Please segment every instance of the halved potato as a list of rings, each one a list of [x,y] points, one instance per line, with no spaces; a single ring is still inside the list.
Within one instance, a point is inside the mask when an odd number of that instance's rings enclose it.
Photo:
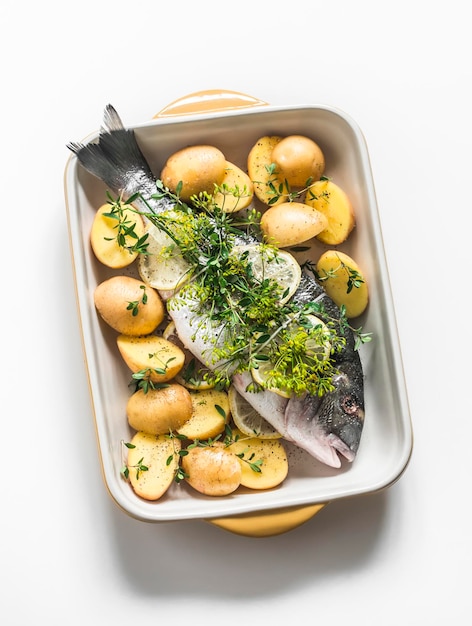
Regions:
[[[249,176],[241,168],[226,160],[226,165],[225,174],[221,184],[222,190],[214,194],[214,200],[217,205],[223,209],[225,213],[230,213],[241,210],[248,207],[252,201],[254,194],[254,186]]]
[[[267,489],[272,488],[282,483],[288,475],[288,460],[285,448],[280,439],[260,439],[256,437],[248,437],[237,430],[234,430],[233,437],[238,440],[228,446],[228,450],[237,456],[241,465],[241,485],[245,486],[252,489]],[[259,472],[251,468],[251,463],[257,465],[261,471]]]
[[[344,242],[348,237],[355,225],[355,214],[350,200],[345,191],[332,181],[325,179],[314,183],[307,192],[305,199],[305,203],[319,211],[326,216],[328,223],[327,228],[319,233],[316,237],[321,242],[331,246],[335,246]]]
[[[223,432],[230,416],[230,409],[228,395],[226,391],[214,389],[207,389],[203,390],[190,392],[190,396],[192,407],[192,413],[187,422],[178,428],[178,433],[190,439],[194,439],[204,440],[215,437]]]
[[[123,268],[129,265],[136,259],[138,252],[131,249],[140,237],[144,236],[144,223],[142,217],[130,207],[128,208],[124,207],[121,216],[117,214],[116,218],[106,215],[111,213],[112,209],[111,205],[107,203],[98,208],[93,221],[90,236],[91,247],[97,259],[105,265],[111,268],[118,269]],[[125,227],[131,229],[136,236],[136,238],[128,234],[124,236],[124,246],[119,244],[118,240],[120,220]]]
[[[300,244],[309,240],[317,235],[327,227],[328,221],[324,214],[318,211],[312,207],[300,202],[286,202],[269,207],[263,214],[260,223],[261,228],[268,243],[275,245],[282,248]]]
[[[339,306],[345,305],[346,311],[347,318],[353,318],[362,314],[368,305],[369,295],[367,283],[359,266],[349,255],[337,250],[328,250],[320,256],[316,266],[316,270],[322,282],[323,287],[331,299]]]
[[[177,438],[170,438],[164,435],[154,435],[138,431],[133,437],[130,443],[133,447],[128,449],[127,466],[131,485],[136,494],[146,500],[155,501],[162,497],[169,488],[172,483],[179,464],[181,444]]]
[[[288,190],[283,178],[279,176],[276,171],[270,172],[267,168],[273,164],[272,155],[273,148],[282,140],[282,137],[274,135],[275,136],[264,136],[259,139],[250,150],[247,161],[247,165],[248,175],[254,186],[254,192],[256,196],[263,204],[268,205],[274,195],[271,191],[270,184],[274,186],[280,196],[276,201],[270,204],[277,204],[286,201]]]
[[[157,335],[151,335],[140,337],[135,337],[121,334],[117,338],[117,345],[121,355],[130,370],[134,373],[140,372],[147,369],[149,373],[149,379],[153,382],[158,383],[170,381],[182,369],[185,359],[185,354],[180,348],[171,342]]]

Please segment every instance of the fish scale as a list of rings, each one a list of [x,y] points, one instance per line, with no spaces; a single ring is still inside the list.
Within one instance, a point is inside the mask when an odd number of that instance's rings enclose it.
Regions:
[[[232,381],[238,391],[284,438],[305,450],[320,462],[335,468],[341,467],[341,460],[353,461],[358,450],[364,423],[364,383],[362,365],[351,328],[343,327],[340,332],[345,340],[345,346],[334,356],[337,372],[333,378],[333,391],[325,393],[322,397],[306,393],[285,398],[269,390],[248,391],[252,378],[249,372],[233,374]],[[156,192],[156,180],[136,140],[134,132],[125,128],[117,112],[111,105],[107,105],[98,141],[85,144],[73,142],[66,145],[77,157],[82,166],[125,200],[138,193],[147,200],[141,205],[157,213],[172,208],[173,202],[165,198],[157,200],[151,196]],[[218,362],[209,364],[206,355],[215,347],[214,338],[221,336],[221,328],[211,324],[210,316],[205,320],[198,303],[187,301],[178,293],[167,300],[168,311],[174,322],[180,341],[199,360],[213,369],[218,368]],[[314,302],[322,302],[320,318],[340,320],[340,310],[313,277],[303,272],[299,287],[291,299],[298,306]]]

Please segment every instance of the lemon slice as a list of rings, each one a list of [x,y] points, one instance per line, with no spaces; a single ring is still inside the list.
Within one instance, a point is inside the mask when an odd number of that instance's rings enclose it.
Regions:
[[[189,278],[191,273],[192,267],[183,257],[179,249],[169,235],[154,225],[150,223],[147,228],[148,240],[147,254],[140,254],[138,258],[138,271],[143,281],[154,288],[161,291],[171,291],[183,285]]]
[[[282,387],[271,386],[267,384],[268,379],[270,378],[271,374],[274,369],[274,364],[269,361],[261,361],[258,367],[251,369],[251,374],[254,381],[263,387],[283,397],[288,398],[292,395],[290,391]]]
[[[242,254],[247,253],[247,261],[252,264],[252,270],[256,280],[273,279],[280,285],[283,296],[279,299],[281,304],[287,302],[293,295],[299,286],[302,274],[300,265],[293,255],[284,250],[279,250],[265,247],[259,243],[240,245],[234,246],[232,253],[240,257]]]
[[[306,348],[307,356],[312,357],[317,356],[318,359],[323,360],[329,358],[332,346],[329,337],[329,330],[325,323],[319,318],[310,314],[306,316],[314,329],[321,324],[321,331],[319,340],[311,337],[307,338],[305,346]],[[283,397],[288,398],[292,395],[291,391],[285,388],[278,386],[269,385],[268,380],[272,377],[274,370],[274,364],[269,360],[260,362],[257,368],[251,368],[251,374],[254,381],[263,387]],[[293,323],[294,333],[300,328],[299,323]]]
[[[228,390],[228,397],[230,409],[233,421],[236,427],[245,435],[262,439],[276,439],[281,437],[280,433],[251,406],[249,402],[239,393],[234,386],[230,386]]]
[[[175,381],[190,390],[208,390],[214,388],[214,384],[204,379],[204,372],[211,372],[207,367],[198,360],[194,356],[183,344],[180,340],[176,331],[175,324],[172,320],[165,328],[163,332],[163,338],[173,343],[182,349],[185,355],[184,365],[175,377]]]

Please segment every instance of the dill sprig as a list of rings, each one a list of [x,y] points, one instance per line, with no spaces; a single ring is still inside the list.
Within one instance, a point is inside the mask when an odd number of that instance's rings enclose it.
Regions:
[[[228,387],[234,373],[257,369],[265,359],[273,365],[267,384],[298,394],[306,392],[320,396],[333,389],[332,380],[336,372],[335,357],[345,344],[343,335],[344,319],[324,319],[324,338],[320,337],[320,329],[310,323],[307,316],[313,312],[313,305],[281,304],[281,285],[272,278],[255,276],[248,253],[237,254],[233,251],[236,245],[249,237],[260,243],[260,214],[253,209],[239,214],[227,213],[213,200],[220,189],[216,184],[214,194],[202,193],[191,198],[190,204],[182,202],[179,196],[179,186],[173,194],[158,179],[152,199],[170,201],[167,208],[155,213],[146,199],[138,194],[127,200],[130,204],[138,199],[150,208],[141,214],[168,235],[184,258],[193,268],[192,279],[182,286],[168,305],[174,307],[189,306],[193,315],[194,336],[200,333],[209,345],[205,358],[210,369],[203,374],[205,379],[220,388]],[[330,354],[325,358],[320,358],[307,347],[320,342],[330,344]],[[267,244],[260,244],[262,254],[277,254],[277,249]],[[149,376],[143,373],[140,382],[145,388],[149,385]]]

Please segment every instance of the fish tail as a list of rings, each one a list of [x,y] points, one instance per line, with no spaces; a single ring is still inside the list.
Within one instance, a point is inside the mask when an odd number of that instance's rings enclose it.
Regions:
[[[125,128],[120,117],[112,105],[108,104],[104,112],[103,124],[100,129],[98,141],[85,144],[76,142],[71,142],[66,145],[77,157],[79,161],[86,170],[101,180],[111,189],[126,198],[138,191],[155,192],[155,178],[138,144],[133,130]]]

